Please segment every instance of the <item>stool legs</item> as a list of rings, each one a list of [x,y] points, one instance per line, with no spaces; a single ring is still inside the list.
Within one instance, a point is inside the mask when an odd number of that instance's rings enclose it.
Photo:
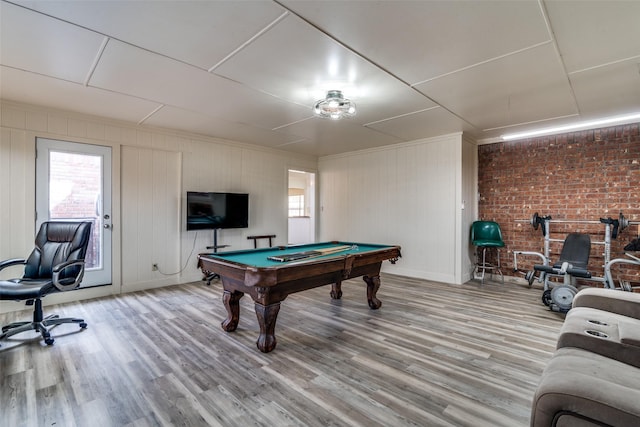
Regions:
[[[499,248],[495,247],[479,246],[476,249],[476,262],[473,273],[474,277],[472,278],[477,278],[476,273],[481,273],[479,277],[481,279],[481,283],[484,283],[485,273],[488,270],[492,277],[495,270],[501,277],[503,284],[504,282],[504,277],[501,271],[500,260],[500,253]],[[487,262],[486,258],[488,249],[495,249],[496,253],[496,265]]]

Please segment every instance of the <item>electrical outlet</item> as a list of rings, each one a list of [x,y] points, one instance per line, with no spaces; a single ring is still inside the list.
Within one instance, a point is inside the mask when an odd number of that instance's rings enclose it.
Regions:
[[[158,271],[158,265],[159,264],[156,263],[152,264],[152,271]]]

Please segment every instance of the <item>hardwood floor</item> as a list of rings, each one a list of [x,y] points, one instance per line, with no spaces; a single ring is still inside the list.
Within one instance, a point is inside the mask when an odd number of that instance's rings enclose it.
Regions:
[[[85,317],[90,327],[82,331],[73,325],[61,325],[52,331],[56,344],[47,347],[34,333],[25,333],[0,343],[0,426],[330,426],[528,426],[531,399],[545,363],[550,359],[563,318],[540,303],[541,289],[512,283],[498,284],[472,282],[458,286],[384,274],[378,296],[382,303],[381,310],[368,309],[364,282],[359,278],[344,283],[342,300],[330,300],[329,285],[289,296],[282,304],[276,326],[277,348],[266,355],[256,349],[258,325],[250,296],[242,298],[239,330],[226,334],[219,324],[227,316],[221,300],[221,284],[213,282],[210,287],[200,282],[45,308],[45,312]],[[0,324],[30,318],[30,311],[0,315]]]

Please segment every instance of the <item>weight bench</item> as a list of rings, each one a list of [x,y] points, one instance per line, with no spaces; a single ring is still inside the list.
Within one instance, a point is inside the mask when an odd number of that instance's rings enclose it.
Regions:
[[[573,299],[578,291],[575,285],[575,278],[591,279],[591,274],[587,269],[590,254],[591,244],[590,235],[581,233],[570,233],[565,239],[558,262],[551,265],[534,265],[534,271],[538,271],[544,281],[544,289],[542,299],[543,303],[555,311],[566,312],[570,310],[572,305]],[[551,288],[548,278],[551,276],[564,277],[564,283]]]

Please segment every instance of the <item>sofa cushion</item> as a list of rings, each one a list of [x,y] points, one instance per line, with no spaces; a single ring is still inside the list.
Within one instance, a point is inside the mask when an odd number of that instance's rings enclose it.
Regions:
[[[594,308],[615,313],[640,320],[640,293],[635,293],[618,290],[599,288],[583,288],[575,296],[572,303],[572,307],[587,307]]]
[[[557,348],[574,347],[590,351],[619,361],[640,368],[640,320],[601,310],[584,307],[574,307],[568,312],[558,338]]]
[[[543,426],[605,425],[625,427],[640,426],[640,388],[640,370],[629,365],[582,349],[566,347],[558,349],[544,371],[533,401],[530,425],[534,427]]]

